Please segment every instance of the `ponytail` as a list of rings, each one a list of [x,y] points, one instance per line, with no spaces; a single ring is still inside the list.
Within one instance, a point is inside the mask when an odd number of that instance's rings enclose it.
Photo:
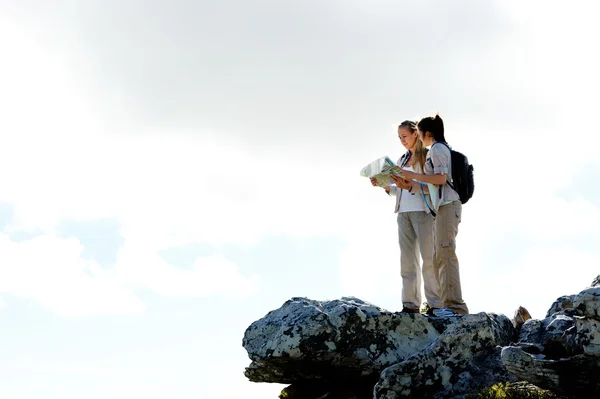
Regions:
[[[420,120],[418,124],[417,123],[418,129],[422,132],[430,132],[432,136],[436,142],[440,142],[447,143],[444,134],[444,124],[442,118],[437,113],[435,117],[426,117]]]

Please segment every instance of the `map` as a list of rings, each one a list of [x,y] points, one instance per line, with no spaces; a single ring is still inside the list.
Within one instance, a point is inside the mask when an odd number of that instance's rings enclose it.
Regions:
[[[360,175],[370,178],[375,178],[378,186],[383,187],[395,184],[390,175],[402,176],[400,167],[387,156],[385,156],[370,163],[361,170]]]

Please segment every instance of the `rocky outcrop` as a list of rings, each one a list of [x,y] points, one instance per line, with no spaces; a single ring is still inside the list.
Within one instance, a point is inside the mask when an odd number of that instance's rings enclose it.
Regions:
[[[447,326],[456,322],[458,318],[430,318],[417,314],[393,313],[356,298],[345,298],[329,301],[318,301],[305,298],[291,298],[280,308],[270,312],[263,318],[255,322],[246,330],[242,343],[253,363],[244,372],[251,381],[284,383],[303,382],[309,380],[320,380],[337,381],[363,377],[377,378],[383,369],[419,352],[438,339]]]
[[[244,372],[250,381],[292,384],[283,390],[280,399],[337,399],[462,398],[480,389],[496,389],[498,383],[511,382],[510,387],[529,392],[533,398],[540,387],[568,397],[600,397],[600,275],[590,287],[575,295],[562,296],[554,302],[543,320],[533,320],[525,308],[519,307],[512,321],[503,315],[483,313],[448,317],[428,317],[424,315],[390,312],[357,298],[347,297],[330,301],[318,301],[305,298],[292,298],[248,327],[242,342],[252,362]]]
[[[522,327],[517,345],[509,346],[501,351],[501,360],[505,367],[518,378],[562,394],[580,397],[598,397],[600,390],[600,285],[583,290],[578,294],[559,298],[552,306],[548,313],[555,312],[543,320],[529,320]]]
[[[480,313],[461,317],[458,322],[449,326],[435,343],[408,359],[384,370],[379,381],[375,387],[375,398],[390,399],[417,397],[442,398],[464,394],[474,389],[493,385],[498,382],[515,381],[507,372],[500,362],[499,356],[501,347],[509,344],[514,338],[514,328],[511,321],[506,316],[492,314]]]
[[[264,382],[292,383],[281,395],[287,398],[343,398],[372,399],[374,385],[377,398],[404,397],[399,395],[431,395],[439,391],[459,393],[478,387],[513,380],[499,361],[500,345],[507,345],[516,338],[516,331],[507,316],[481,313],[474,315],[447,317],[429,317],[419,314],[393,313],[356,298],[346,298],[330,301],[317,301],[304,298],[293,298],[252,324],[245,332],[243,344],[252,361],[244,373],[251,381]]]

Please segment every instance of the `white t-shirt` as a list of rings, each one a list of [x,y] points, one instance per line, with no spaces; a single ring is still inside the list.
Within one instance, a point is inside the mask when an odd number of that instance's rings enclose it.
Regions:
[[[421,194],[415,194],[411,193],[406,190],[401,190],[401,196],[400,200],[399,213],[405,212],[422,211],[426,210],[424,202]],[[414,171],[413,170],[412,166],[406,166],[403,168],[410,171]]]

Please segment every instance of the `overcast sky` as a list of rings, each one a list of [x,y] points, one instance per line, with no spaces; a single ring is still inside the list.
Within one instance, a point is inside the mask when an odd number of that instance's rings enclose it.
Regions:
[[[0,0],[0,376],[1,398],[275,398],[283,386],[248,383],[242,373],[250,361],[240,343],[246,326],[295,295],[323,300],[353,295],[395,312],[402,308],[396,224],[392,200],[358,174],[364,165],[384,154],[396,159],[403,151],[395,133],[399,122],[440,113],[445,120],[447,140],[475,164],[476,192],[464,209],[457,242],[464,296],[471,310],[512,314],[520,304],[541,319],[555,298],[583,290],[600,271],[597,241],[600,223],[598,129],[596,125],[599,59],[597,55],[598,5],[585,1],[337,1],[226,0],[214,1],[88,0],[84,1]]]

